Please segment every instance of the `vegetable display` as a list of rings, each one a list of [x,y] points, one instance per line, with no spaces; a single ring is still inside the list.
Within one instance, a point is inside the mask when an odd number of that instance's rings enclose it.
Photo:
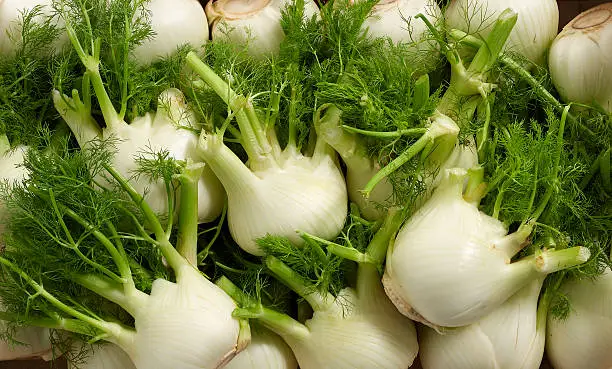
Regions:
[[[556,1],[422,0],[57,0],[0,2],[0,360],[39,358],[71,368],[228,369],[537,369],[547,359],[556,369],[609,367],[612,216],[612,120],[608,84],[610,4],[602,4],[579,15],[557,35],[559,15]]]

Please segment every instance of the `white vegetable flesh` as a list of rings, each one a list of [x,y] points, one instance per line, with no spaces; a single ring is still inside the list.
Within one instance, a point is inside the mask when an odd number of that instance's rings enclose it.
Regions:
[[[253,0],[249,1],[235,0],[219,0],[207,2],[206,12],[211,29],[212,40],[226,40],[238,45],[248,46],[247,52],[251,57],[262,58],[277,54],[284,36],[280,23],[281,11],[291,4],[291,0]],[[320,12],[314,0],[304,0],[304,18],[309,19]]]
[[[535,369],[539,368],[544,352],[544,345],[546,332],[546,312],[538,309],[538,297],[544,280],[540,278],[532,281],[520,290],[490,314],[472,325],[451,330],[443,335],[430,328],[424,326],[419,333],[420,343],[420,360],[424,369]]]
[[[491,313],[516,292],[535,278],[588,260],[590,254],[586,248],[573,248],[556,253],[547,251],[510,263],[510,259],[519,251],[531,232],[530,224],[520,227],[515,233],[507,234],[507,230],[502,222],[479,211],[477,204],[466,201],[462,193],[466,176],[465,169],[452,169],[447,171],[448,176],[434,192],[432,196],[401,228],[388,255],[383,282],[386,292],[401,313],[436,329],[444,327],[458,327],[474,323]]]
[[[266,167],[249,169],[223,142],[221,137],[203,132],[200,141],[200,154],[210,166],[225,188],[228,200],[228,225],[233,238],[242,249],[252,254],[261,256],[262,252],[256,243],[256,239],[269,235],[284,236],[297,243],[303,242],[296,231],[302,231],[327,239],[335,238],[342,229],[347,213],[347,193],[343,175],[334,159],[334,155],[328,152],[307,157],[290,149],[285,151],[281,161]]]
[[[427,0],[381,0],[373,7],[370,16],[363,22],[363,27],[368,29],[369,35],[376,38],[383,37],[388,37],[395,43],[418,43],[422,42],[428,30],[427,25],[421,20],[413,17],[421,12],[430,22],[435,23],[437,18],[441,16],[441,11],[437,4],[433,1]]]
[[[557,34],[559,18],[558,6],[556,0],[518,0],[510,3],[503,0],[452,0],[445,13],[445,20],[449,28],[455,28],[470,34],[475,34],[484,38],[490,33],[497,18],[501,12],[508,8],[512,8],[518,15],[518,20],[505,45],[508,50],[521,54],[533,63],[543,64],[548,49]]]
[[[563,28],[552,44],[549,55],[549,67],[552,80],[561,97],[568,102],[577,102],[587,104],[598,104],[609,113],[612,113],[612,60],[612,3],[605,3],[581,13]]]
[[[413,363],[418,351],[418,346],[414,324],[399,313],[385,295],[380,283],[377,268],[371,265],[363,266],[359,268],[368,268],[370,287],[363,289],[344,288],[335,298],[331,295],[321,297],[314,310],[313,317],[306,322],[304,327],[287,332],[278,331],[292,349],[302,369],[406,369]]]
[[[608,267],[605,272],[595,280],[575,280],[567,282],[562,286],[561,291],[568,298],[571,305],[571,312],[567,318],[561,320],[552,316],[548,318],[548,330],[546,340],[546,353],[551,363],[555,369],[571,369],[575,368],[588,369],[608,369],[612,367],[612,273]]]
[[[233,300],[192,266],[184,265],[177,272],[177,282],[173,283],[163,279],[154,281],[150,295],[134,292],[127,309],[135,320],[135,332],[121,331],[108,340],[119,345],[129,356],[138,369],[166,369],[170,368],[195,369],[222,368],[236,353],[239,331],[238,321],[231,316],[236,306]]]
[[[158,100],[158,109],[155,114],[149,113],[135,119],[129,124],[122,120],[116,119],[101,130],[87,111],[80,110],[72,111],[65,101],[71,101],[77,106],[74,99],[63,96],[56,90],[53,97],[56,108],[76,136],[82,149],[87,147],[87,142],[97,137],[113,142],[116,152],[111,163],[123,176],[130,178],[130,182],[139,193],[143,195],[155,213],[162,215],[168,214],[168,193],[163,178],[154,182],[146,175],[137,176],[135,172],[138,166],[136,159],[140,157],[152,159],[151,154],[167,151],[170,157],[179,160],[199,161],[196,149],[199,137],[193,130],[197,128],[193,114],[187,105],[183,94],[178,89],[168,89],[161,94]],[[200,222],[208,222],[213,220],[221,213],[225,198],[222,186],[209,168],[205,168],[198,184],[198,218]]]
[[[188,45],[200,51],[209,40],[209,31],[207,18],[203,6],[196,0],[151,0],[145,3],[145,9],[148,13],[152,30],[155,35],[136,47],[133,52],[136,62],[141,65],[147,65],[176,52],[178,48],[184,45]]]
[[[224,369],[297,369],[297,362],[293,353],[281,337],[264,328],[258,327],[251,325],[251,343],[225,366]]]

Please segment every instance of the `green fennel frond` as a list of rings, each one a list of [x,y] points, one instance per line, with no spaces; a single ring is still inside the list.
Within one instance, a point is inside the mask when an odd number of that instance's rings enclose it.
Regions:
[[[8,35],[2,35],[14,43],[15,47],[14,53],[0,56],[0,134],[5,134],[13,145],[23,144],[36,146],[42,142],[40,131],[48,127],[53,127],[58,121],[50,100],[49,95],[52,88],[51,70],[57,58],[55,54],[61,46],[60,37],[60,30],[56,25],[57,19],[43,14],[41,6],[37,6],[30,10],[22,13],[14,28],[10,29]]]

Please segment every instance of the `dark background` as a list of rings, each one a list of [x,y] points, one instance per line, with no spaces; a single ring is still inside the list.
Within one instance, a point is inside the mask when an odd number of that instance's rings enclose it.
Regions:
[[[565,0],[558,0],[560,16],[560,20],[559,27],[560,29],[578,14],[581,12],[599,4],[608,2],[599,0],[593,1]],[[56,361],[54,364],[40,360],[22,360],[20,361],[0,362],[0,369],[66,369],[66,364],[61,360]],[[550,365],[546,362],[543,362],[541,369],[551,369]],[[421,369],[420,363],[416,363],[411,369]]]

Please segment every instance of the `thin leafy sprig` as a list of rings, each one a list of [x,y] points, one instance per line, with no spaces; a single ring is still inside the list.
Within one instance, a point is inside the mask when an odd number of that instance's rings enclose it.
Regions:
[[[158,221],[141,197],[108,165],[112,152],[106,149],[108,143],[99,141],[91,143],[91,149],[84,151],[69,149],[66,141],[62,150],[42,152],[32,150],[28,154],[24,165],[30,174],[24,183],[11,189],[4,188],[2,200],[11,211],[5,242],[6,247],[1,255],[3,287],[0,292],[7,313],[13,314],[16,322],[64,330],[88,336],[94,341],[111,337],[114,329],[130,331],[133,321],[122,287],[145,293],[150,292],[154,278],[174,279],[174,275],[166,266],[166,262],[174,264],[177,251],[189,256],[187,242],[195,250],[192,237],[184,233],[176,243],[176,251]],[[118,187],[111,191],[103,188],[95,183],[103,173],[117,182]],[[144,226],[151,226],[156,236],[151,236]]]
[[[1,36],[8,38],[7,42],[14,43],[14,51],[0,56],[0,134],[6,135],[13,146],[18,144],[38,146],[44,142],[42,130],[54,128],[58,122],[56,115],[53,110],[49,95],[52,88],[52,69],[58,61],[61,48],[61,30],[57,25],[57,18],[44,13],[41,6],[36,6],[31,9],[21,13],[16,23],[9,29],[8,34]]]

